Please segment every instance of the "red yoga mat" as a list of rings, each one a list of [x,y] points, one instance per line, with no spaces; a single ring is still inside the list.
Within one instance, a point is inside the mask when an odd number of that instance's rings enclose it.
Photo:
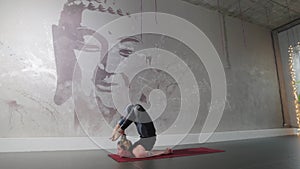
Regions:
[[[107,155],[116,161],[119,162],[131,162],[138,161],[149,160],[160,159],[169,158],[185,156],[190,156],[202,154],[214,153],[221,152],[225,152],[222,150],[218,150],[206,148],[201,147],[199,148],[192,148],[184,149],[174,150],[173,154],[163,155],[151,157],[145,158],[123,158],[116,154],[109,154]]]

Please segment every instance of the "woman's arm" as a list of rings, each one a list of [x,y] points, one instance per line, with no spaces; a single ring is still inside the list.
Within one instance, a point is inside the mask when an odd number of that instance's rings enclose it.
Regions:
[[[120,137],[120,136],[125,134],[124,130],[122,130],[120,124],[118,123],[115,127],[110,138],[110,140],[115,141]]]
[[[115,141],[122,135],[126,133],[124,132],[127,127],[133,122],[132,119],[134,118],[134,114],[132,110],[133,109],[133,105],[129,105],[125,108],[124,113],[126,113],[126,116],[124,117],[122,116],[118,123],[116,125],[114,129],[110,138],[110,140]]]

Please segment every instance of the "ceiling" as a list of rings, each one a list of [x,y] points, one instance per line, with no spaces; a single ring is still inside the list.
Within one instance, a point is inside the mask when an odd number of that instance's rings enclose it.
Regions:
[[[207,8],[212,10],[219,11],[226,16],[230,16],[238,18],[242,20],[263,26],[268,28],[273,29],[290,22],[296,19],[300,18],[300,0],[182,0],[189,3]]]

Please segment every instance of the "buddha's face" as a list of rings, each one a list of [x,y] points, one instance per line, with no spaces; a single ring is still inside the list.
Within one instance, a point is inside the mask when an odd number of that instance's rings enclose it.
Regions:
[[[130,87],[130,80],[125,73],[117,69],[120,64],[125,61],[130,57],[134,57],[132,55],[135,51],[137,46],[140,43],[138,39],[133,37],[127,37],[122,39],[118,44],[114,46],[100,62],[100,63],[95,71],[95,82],[94,80],[96,91],[96,95],[97,103],[101,113],[103,114],[105,119],[110,123],[113,119],[119,119],[113,116],[118,115],[117,110],[114,104],[112,97],[112,87],[115,87],[119,85],[122,85],[129,89]],[[118,83],[112,81],[116,76],[119,80]]]
[[[110,49],[107,48],[109,42],[103,37],[97,39],[93,34],[102,26],[111,20],[116,18],[110,13],[96,13],[99,9],[94,10],[90,7],[92,11],[88,12],[87,6],[76,1],[70,5],[64,7],[64,11],[61,12],[60,22],[53,26],[53,38],[57,71],[57,87],[54,98],[54,102],[58,105],[65,103],[74,93],[72,86],[75,65],[82,60],[89,64],[94,64],[89,71],[93,74],[91,78],[82,78],[87,71],[79,64],[78,78],[87,82],[89,86],[92,82],[94,93],[90,96],[96,98],[97,108],[104,118],[106,122],[112,126],[118,121],[122,110],[117,108],[112,97],[115,93],[112,88],[123,85],[121,86],[128,91],[129,97],[128,103],[140,103],[149,113],[151,117],[155,114],[155,117],[162,119],[164,123],[159,123],[159,130],[164,131],[174,122],[180,109],[180,91],[176,81],[171,75],[164,71],[155,68],[155,64],[161,62],[160,59],[166,60],[164,55],[149,54],[143,55],[139,52],[144,49],[161,48],[172,51],[177,50],[178,45],[171,39],[161,35],[146,34],[120,38],[117,44]],[[83,95],[84,100],[79,100],[81,110],[74,110],[78,113],[82,113],[82,117],[89,119],[98,125],[99,121],[94,118],[97,114],[92,113],[97,111],[92,105],[93,111],[89,112],[85,106],[88,99]],[[136,63],[127,67],[134,67],[142,65],[142,69],[134,72],[134,77],[128,77],[119,67],[120,63],[126,63],[126,61]],[[92,37],[98,45],[98,50],[88,43],[88,37]],[[100,59],[94,62],[89,61],[92,55],[101,55]],[[168,117],[168,112],[172,113],[172,117]],[[113,30],[107,34],[114,35]],[[123,91],[116,93],[122,95]],[[95,131],[101,127],[95,127]],[[97,14],[97,20],[94,19]],[[113,80],[116,77],[117,81]]]
[[[109,43],[105,37],[97,33],[97,29],[106,23],[99,21],[95,22],[94,16],[96,14],[101,18],[112,19],[122,15],[121,9],[109,5],[105,7],[108,9],[105,12],[101,11],[100,6],[103,3],[98,3],[98,1],[73,0],[69,0],[65,5],[61,13],[59,21],[57,25],[53,25],[52,29],[53,33],[53,39],[57,72],[57,86],[54,98],[54,102],[58,105],[64,104],[72,95],[72,86],[75,68],[77,73],[76,78],[82,80],[87,67],[79,64],[83,63],[90,63],[90,58],[100,54],[100,61],[94,70],[89,70],[94,72],[93,82],[96,88],[96,96],[99,109],[109,123],[117,113],[116,109],[111,98],[111,87],[119,84],[112,83],[113,77],[122,73],[123,72],[116,72],[117,65],[127,58],[134,52],[134,46],[140,41],[133,37],[125,37],[121,39],[118,44],[108,51],[108,43]],[[127,80],[123,73],[122,75],[126,81]],[[95,65],[92,65],[88,67],[95,67]],[[92,38],[92,42],[88,40]],[[75,66],[78,62],[79,66]],[[93,6],[98,8],[93,9]],[[94,25],[96,22],[99,25]]]

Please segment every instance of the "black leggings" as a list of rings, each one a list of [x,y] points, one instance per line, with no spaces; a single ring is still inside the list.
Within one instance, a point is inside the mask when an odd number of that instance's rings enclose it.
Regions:
[[[156,136],[152,137],[144,138],[141,138],[130,147],[129,150],[130,152],[134,151],[132,150],[139,145],[143,146],[144,147],[146,151],[151,151],[154,146],[154,145],[156,141]]]

